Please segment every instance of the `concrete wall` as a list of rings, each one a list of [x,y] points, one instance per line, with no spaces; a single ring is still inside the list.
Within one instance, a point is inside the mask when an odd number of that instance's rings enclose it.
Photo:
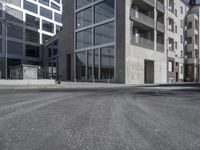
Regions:
[[[63,29],[60,36],[59,59],[59,79],[64,81],[67,80],[67,69],[68,71],[67,64],[67,54],[71,54],[71,80],[73,80],[74,72],[74,0],[63,0]]]
[[[123,0],[116,0],[116,82],[121,83],[125,83],[125,52],[126,54],[125,47],[125,22],[126,24],[125,19],[125,1]]]
[[[145,79],[144,70],[145,70],[144,65],[145,60],[149,60],[154,61],[154,83],[166,83],[167,81],[167,57],[166,53],[155,51],[157,50],[152,50],[133,45],[132,46],[130,42],[131,34],[131,28],[132,22],[130,19],[130,10],[132,2],[132,0],[126,0],[125,8],[126,6],[125,18],[126,18],[125,22],[126,26],[125,29],[126,33],[125,40],[126,43],[125,48],[125,61],[126,69],[125,67],[126,72],[125,81],[126,84],[144,84],[144,77]]]

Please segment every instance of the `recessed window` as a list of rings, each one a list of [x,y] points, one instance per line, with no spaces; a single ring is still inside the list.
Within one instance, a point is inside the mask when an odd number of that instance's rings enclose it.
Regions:
[[[49,4],[49,0],[39,0],[39,2],[43,4],[48,6]]]
[[[32,42],[39,43],[39,33],[38,32],[26,29],[26,41]]]
[[[37,5],[34,4],[25,0],[24,3],[24,9],[25,9],[34,13],[37,13],[37,9],[38,9]]]
[[[42,21],[42,29],[45,31],[53,33],[54,31],[54,24],[50,22],[43,20]]]
[[[51,11],[45,8],[41,7],[40,8],[40,15],[50,19],[52,19],[52,11]]]
[[[34,16],[27,14],[26,15],[26,25],[31,26],[29,27],[34,27],[39,29],[40,19]]]
[[[54,16],[54,20],[60,23],[62,23],[62,15],[57,13],[55,13]]]
[[[16,6],[21,7],[21,0],[6,0],[6,2],[12,4]]]
[[[43,34],[42,35],[42,39],[43,43],[47,42],[51,37],[51,36]]]
[[[51,2],[51,8],[55,9],[59,11],[60,11],[60,6],[57,5]]]

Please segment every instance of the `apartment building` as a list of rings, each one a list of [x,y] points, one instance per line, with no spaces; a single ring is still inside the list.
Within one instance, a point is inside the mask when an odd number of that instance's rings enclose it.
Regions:
[[[200,19],[200,8],[199,4],[200,2],[196,1],[191,1],[191,7],[189,11],[188,12],[186,20],[187,31],[186,32],[187,44],[185,52],[185,59],[186,57],[185,64],[185,77],[186,81],[195,82],[199,82],[200,76],[200,68],[199,63],[200,65],[199,53],[200,33],[199,28],[200,28],[199,24],[200,25],[199,21]]]
[[[0,27],[0,70],[2,74],[2,78],[6,76],[6,69],[8,78],[9,76],[9,67],[14,65],[25,64],[42,65],[43,57],[43,52],[41,46],[44,42],[53,36],[61,30],[62,26],[62,0],[0,0],[0,22],[1,20]]]
[[[167,37],[168,42],[167,46],[168,50],[167,56],[168,54],[168,81],[169,83],[182,82],[184,81],[184,66],[185,62],[184,55],[185,47],[187,43],[186,42],[186,36],[185,32],[187,28],[187,26],[185,26],[186,18],[190,7],[185,1],[177,0],[168,0],[167,23],[168,21],[167,28],[168,26]]]

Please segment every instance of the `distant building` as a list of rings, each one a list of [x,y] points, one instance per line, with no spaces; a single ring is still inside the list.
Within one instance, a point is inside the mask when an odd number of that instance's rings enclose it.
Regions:
[[[8,64],[7,69],[8,67],[8,77],[9,75],[9,67],[14,65],[27,64],[37,65],[42,66],[43,54],[41,47],[42,44],[61,30],[62,26],[62,0],[5,0],[5,2],[1,2],[0,7],[0,21],[1,19],[0,28],[0,71],[2,71],[2,76],[5,77],[6,55],[6,44],[7,46],[7,50],[8,58],[7,60]],[[5,20],[8,22],[7,31],[7,45],[6,42],[6,38],[5,31],[6,27],[4,22]]]

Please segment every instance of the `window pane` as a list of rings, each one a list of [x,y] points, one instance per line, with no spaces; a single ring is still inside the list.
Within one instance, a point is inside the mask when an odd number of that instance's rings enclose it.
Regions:
[[[22,40],[23,38],[23,29],[20,27],[12,25],[8,25],[8,33],[7,33],[9,37],[20,39]]]
[[[113,22],[99,26],[95,27],[95,45],[103,44],[107,43],[114,42],[114,22]]]
[[[89,80],[92,80],[93,78],[92,68],[93,66],[93,51],[91,50],[87,52],[87,75]]]
[[[22,43],[15,42],[11,41],[8,41],[8,52],[7,50],[8,54],[20,55],[23,55],[23,47]]]
[[[62,23],[62,15],[57,13],[55,13],[54,16],[54,20],[60,23]]]
[[[96,5],[95,6],[95,23],[111,18],[115,17],[114,16],[114,0],[105,0],[105,1]]]
[[[40,15],[50,19],[52,19],[52,11],[49,10],[42,7],[40,7]]]
[[[78,49],[87,47],[92,46],[92,29],[88,29],[90,30],[85,30],[77,33],[76,36],[76,48]]]
[[[54,24],[44,20],[42,20],[42,29],[45,31],[53,33],[54,31]]]
[[[13,22],[23,23],[23,13],[15,9],[8,7],[6,7],[6,19]]]
[[[24,9],[25,9],[34,13],[37,13],[37,8],[38,10],[37,5],[34,4],[27,1],[24,1]]]
[[[44,43],[51,38],[51,36],[43,34],[42,37],[42,39],[43,43]]]
[[[81,80],[86,79],[86,52],[78,52],[80,53],[76,53],[76,75],[77,79],[83,79]]]
[[[40,52],[39,47],[30,45],[26,45],[26,56],[30,57],[34,57],[39,58],[39,56]]]
[[[62,32],[62,27],[58,25],[56,25],[56,33],[60,32],[61,30]]]
[[[112,45],[111,47],[101,48],[101,79],[113,79],[114,77],[114,48]]]
[[[99,62],[100,57],[99,53],[99,49],[95,49],[94,52],[94,75],[95,79],[99,79],[99,69],[100,63],[99,65],[100,60]]]
[[[26,25],[40,29],[39,28],[40,21],[39,18],[32,16],[33,15],[26,14]]]
[[[26,41],[39,43],[39,33],[31,30],[26,29]]]
[[[76,0],[76,7],[79,8],[84,6],[92,2],[94,0]]]
[[[59,11],[60,11],[60,6],[57,5],[51,2],[51,8],[53,8]]]
[[[88,9],[82,11],[76,14],[78,15],[76,16],[77,22],[77,26],[76,24],[77,29],[80,28],[87,26],[92,24],[92,8],[88,8]]]
[[[39,2],[48,6],[49,4],[49,0],[39,0]]]

